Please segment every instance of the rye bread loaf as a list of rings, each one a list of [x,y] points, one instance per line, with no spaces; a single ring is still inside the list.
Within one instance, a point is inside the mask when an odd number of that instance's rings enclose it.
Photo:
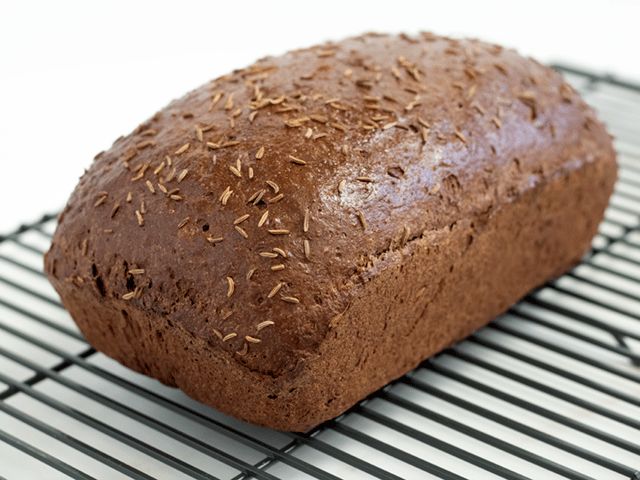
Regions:
[[[216,79],[173,102],[97,157],[80,181],[62,214],[45,264],[48,276],[89,343],[130,368],[154,377],[226,413],[251,422],[283,430],[303,431],[343,412],[359,400],[491,320],[533,288],[573,266],[588,249],[615,182],[616,162],[610,138],[591,110],[556,72],[510,50],[473,40],[455,40],[424,33],[415,37],[369,34],[261,60],[251,66]]]

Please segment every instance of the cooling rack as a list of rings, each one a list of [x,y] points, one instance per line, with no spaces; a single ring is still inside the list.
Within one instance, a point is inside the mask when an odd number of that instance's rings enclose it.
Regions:
[[[54,478],[213,479],[434,479],[640,479],[640,85],[564,66],[558,67],[599,113],[615,136],[621,170],[615,191],[590,253],[573,271],[535,291],[471,338],[424,362],[419,368],[369,397],[342,416],[306,434],[280,433],[247,425],[201,405],[177,391],[128,370],[88,346],[42,274],[42,257],[56,225],[53,214],[0,238],[0,475],[10,479]]]

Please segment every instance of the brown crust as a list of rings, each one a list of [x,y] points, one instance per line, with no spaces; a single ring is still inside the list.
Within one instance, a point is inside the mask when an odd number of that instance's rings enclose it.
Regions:
[[[472,40],[457,41],[424,34],[417,38],[368,35],[266,59],[204,86],[177,100],[103,154],[99,155],[74,192],[63,214],[46,262],[46,272],[90,343],[128,366],[178,386],[196,398],[246,420],[283,430],[304,430],[345,410],[359,399],[490,320],[534,286],[574,264],[588,246],[611,192],[616,170],[610,139],[591,111],[556,73],[511,51]]]

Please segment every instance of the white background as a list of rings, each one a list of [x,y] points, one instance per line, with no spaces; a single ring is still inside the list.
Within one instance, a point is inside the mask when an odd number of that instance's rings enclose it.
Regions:
[[[61,208],[83,170],[98,151],[108,148],[116,137],[129,131],[172,99],[215,76],[245,65],[262,56],[370,30],[393,32],[428,30],[444,34],[474,36],[510,46],[544,61],[564,61],[640,80],[640,2],[631,0],[569,1],[436,1],[304,1],[286,2],[225,0],[160,2],[156,1],[1,1],[0,6],[0,211],[0,234],[43,213]]]

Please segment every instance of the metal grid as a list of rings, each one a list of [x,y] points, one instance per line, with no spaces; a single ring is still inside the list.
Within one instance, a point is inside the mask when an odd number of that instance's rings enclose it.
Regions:
[[[640,479],[640,86],[561,66],[565,74],[606,121],[617,139],[621,170],[615,193],[590,255],[572,271],[535,292],[467,340],[425,362],[419,368],[368,398],[344,415],[306,434],[281,433],[249,426],[194,402],[178,391],[130,371],[92,349],[84,341],[44,277],[40,265],[56,222],[52,215],[0,239],[0,474],[10,478],[89,478],[306,479],[367,478],[390,479],[494,479]]]

